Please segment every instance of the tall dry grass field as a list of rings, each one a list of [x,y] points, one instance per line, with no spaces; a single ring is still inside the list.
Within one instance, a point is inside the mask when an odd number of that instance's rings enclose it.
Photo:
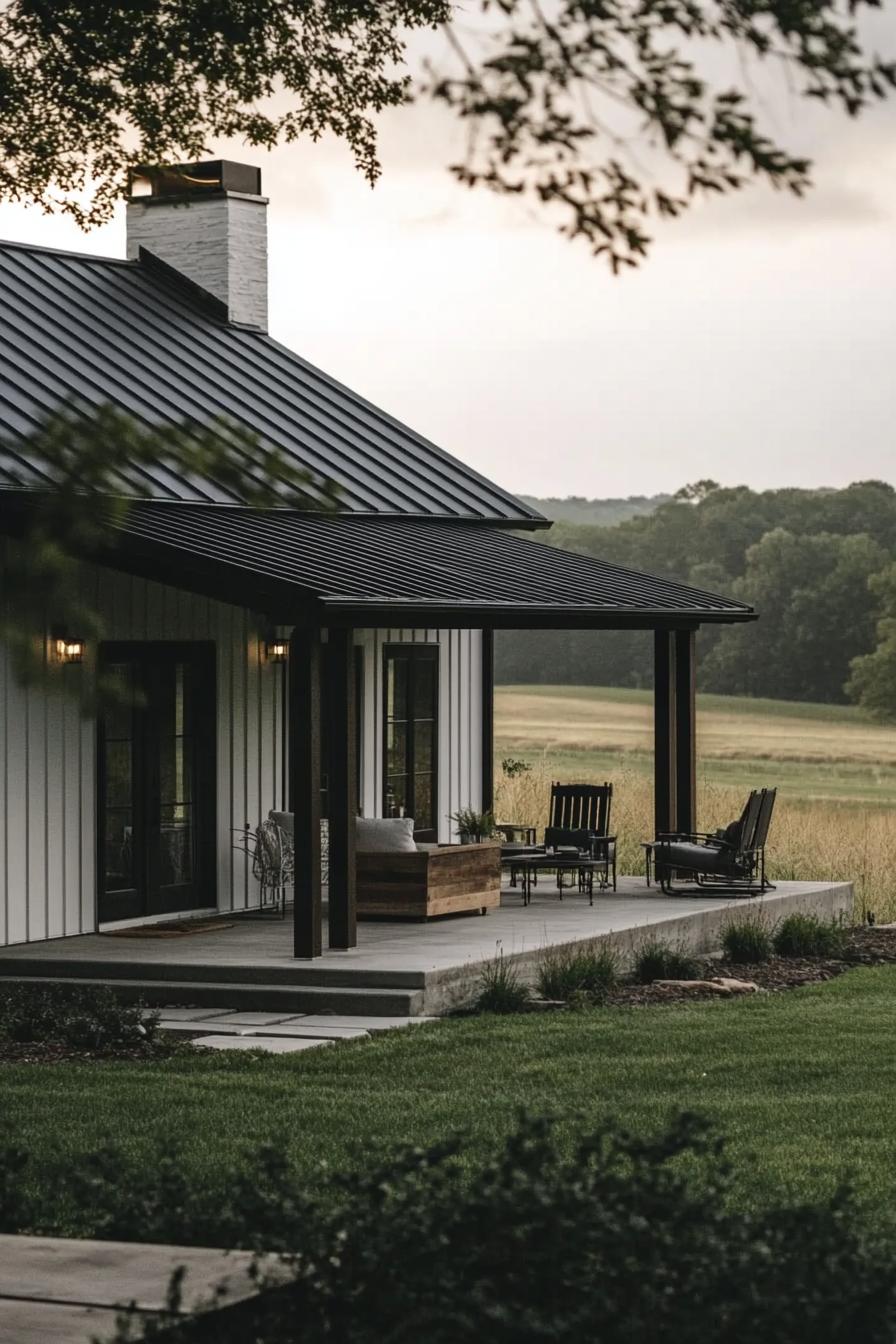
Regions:
[[[896,919],[896,809],[893,805],[886,751],[869,761],[861,791],[852,775],[847,778],[842,797],[831,796],[843,758],[838,756],[839,739],[834,730],[821,732],[812,721],[805,724],[814,754],[820,737],[830,738],[829,754],[807,762],[805,750],[796,773],[793,765],[801,746],[785,733],[774,739],[772,711],[757,725],[755,707],[746,709],[738,732],[736,701],[727,713],[732,737],[726,745],[726,765],[733,768],[732,740],[741,739],[743,756],[733,784],[719,778],[716,760],[700,751],[698,711],[698,749],[701,759],[698,793],[699,829],[708,831],[737,817],[743,807],[746,785],[780,787],[767,852],[770,880],[841,880],[855,883],[858,917],[872,910],[879,921]],[[496,804],[498,819],[542,827],[547,821],[551,779],[597,783],[609,778],[614,784],[612,831],[619,836],[619,872],[638,874],[645,870],[641,842],[653,835],[653,792],[649,752],[622,748],[614,739],[612,691],[600,701],[598,718],[609,727],[606,747],[600,729],[587,744],[572,747],[566,730],[540,737],[545,722],[510,715],[521,703],[520,688],[498,688],[496,759],[509,755],[527,760],[530,770],[510,777],[497,769]],[[580,713],[583,699],[570,688],[535,687],[524,690],[549,699],[551,721],[562,725],[566,700]],[[621,703],[623,726],[631,719],[631,703]],[[847,739],[863,731],[849,716]],[[756,728],[766,740],[760,757],[755,739]],[[881,747],[890,745],[889,729],[881,731]],[[829,709],[833,721],[839,711]]]

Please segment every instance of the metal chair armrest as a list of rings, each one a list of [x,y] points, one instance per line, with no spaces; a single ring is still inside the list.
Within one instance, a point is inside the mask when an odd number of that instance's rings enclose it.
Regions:
[[[617,842],[618,838],[617,834],[607,834],[609,835],[594,836],[591,841],[592,846],[604,845]]]

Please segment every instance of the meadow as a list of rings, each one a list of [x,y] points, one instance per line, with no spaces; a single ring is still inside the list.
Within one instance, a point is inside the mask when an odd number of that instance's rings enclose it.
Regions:
[[[879,920],[896,919],[896,728],[873,723],[851,707],[707,695],[698,697],[698,823],[707,830],[737,817],[750,788],[773,785],[779,791],[768,854],[772,879],[835,879],[855,882],[858,916],[872,910]],[[551,779],[614,782],[613,829],[619,836],[621,872],[643,872],[641,841],[652,835],[652,693],[628,688],[541,686],[497,686],[495,702],[498,819],[542,826],[546,819]],[[524,761],[531,769],[509,776],[500,766],[505,761]]]

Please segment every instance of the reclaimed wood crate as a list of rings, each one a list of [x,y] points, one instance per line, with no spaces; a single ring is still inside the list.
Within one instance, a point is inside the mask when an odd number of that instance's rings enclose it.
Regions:
[[[478,843],[440,846],[414,853],[357,853],[357,912],[359,917],[376,917],[426,919],[444,915],[468,912],[486,912],[500,904],[500,868],[501,848],[499,843]]]

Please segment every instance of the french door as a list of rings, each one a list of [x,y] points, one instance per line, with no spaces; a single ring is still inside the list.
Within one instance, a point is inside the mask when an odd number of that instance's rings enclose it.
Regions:
[[[98,742],[98,919],[103,922],[206,908],[215,905],[215,645],[202,643],[105,643],[100,650],[100,672],[113,677],[120,691],[99,718]]]
[[[385,695],[384,714],[384,814],[390,817],[413,816],[415,837],[420,841],[436,840],[438,827],[437,816],[438,668],[439,645],[390,645],[385,647],[384,686]]]

